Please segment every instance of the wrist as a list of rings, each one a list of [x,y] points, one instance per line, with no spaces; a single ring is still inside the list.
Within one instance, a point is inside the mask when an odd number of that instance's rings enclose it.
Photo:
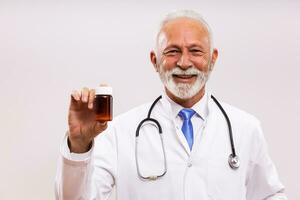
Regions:
[[[90,141],[75,140],[70,138],[70,135],[67,139],[68,146],[70,150],[71,153],[85,153],[89,151],[91,149],[92,145],[92,140]]]

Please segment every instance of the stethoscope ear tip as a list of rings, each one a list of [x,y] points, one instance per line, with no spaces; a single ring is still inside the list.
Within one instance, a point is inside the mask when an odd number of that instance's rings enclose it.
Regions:
[[[229,165],[233,170],[234,168],[234,170],[239,168],[240,164],[240,161],[238,156],[237,155],[233,156],[233,154],[230,154],[228,160]]]

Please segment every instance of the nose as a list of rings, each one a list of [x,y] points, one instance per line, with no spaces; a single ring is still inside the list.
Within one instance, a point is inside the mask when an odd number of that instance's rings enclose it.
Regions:
[[[183,69],[187,69],[193,66],[192,62],[190,61],[190,57],[188,53],[186,52],[182,52],[182,53],[178,61],[177,62],[177,66]]]

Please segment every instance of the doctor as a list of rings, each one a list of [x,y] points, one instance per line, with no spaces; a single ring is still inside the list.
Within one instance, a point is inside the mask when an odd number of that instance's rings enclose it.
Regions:
[[[217,49],[213,48],[210,28],[197,12],[184,10],[169,13],[163,21],[157,36],[156,50],[150,53],[151,60],[165,88],[165,92],[153,107],[150,117],[158,121],[162,130],[162,135],[158,133],[158,125],[150,121],[144,123],[138,132],[140,137],[136,137],[137,128],[140,122],[147,117],[152,102],[137,107],[115,118],[111,124],[95,122],[93,110],[94,90],[86,88],[72,93],[69,114],[69,130],[62,144],[56,179],[56,199],[73,200],[104,200],[108,199],[113,187],[116,186],[116,195],[118,200],[222,200],[285,200],[284,188],[279,179],[274,165],[269,156],[266,143],[258,120],[251,115],[225,103],[220,103],[229,119],[232,127],[232,136],[237,157],[236,162],[230,162],[228,156],[232,154],[232,145],[229,135],[229,126],[224,115],[219,107],[205,89],[205,85],[217,59],[218,55]]]

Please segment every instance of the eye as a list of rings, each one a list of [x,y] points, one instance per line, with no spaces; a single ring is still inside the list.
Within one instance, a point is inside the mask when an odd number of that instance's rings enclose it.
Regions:
[[[200,56],[204,54],[204,53],[201,49],[195,48],[191,49],[190,50],[190,51],[193,55]]]
[[[178,54],[179,53],[181,52],[177,49],[170,49],[165,51],[164,52],[163,54],[167,56],[174,56]]]
[[[200,49],[194,48],[190,50],[190,52],[195,53],[202,53],[204,52]]]

